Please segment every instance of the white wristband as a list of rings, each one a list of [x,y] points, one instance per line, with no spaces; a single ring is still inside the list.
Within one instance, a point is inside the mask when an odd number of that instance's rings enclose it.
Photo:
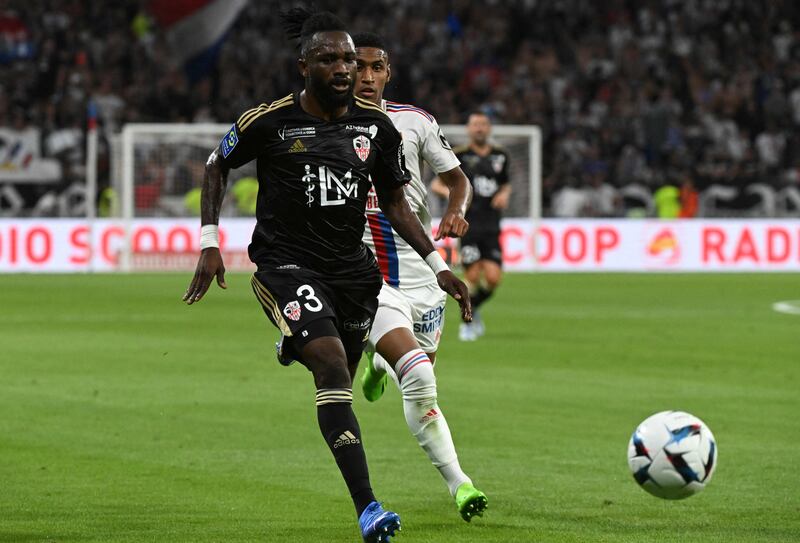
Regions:
[[[442,271],[449,270],[448,266],[438,251],[434,249],[425,259],[426,262],[433,271],[436,276]]]
[[[217,248],[219,247],[218,225],[209,224],[201,226],[200,247],[201,250],[212,247]]]

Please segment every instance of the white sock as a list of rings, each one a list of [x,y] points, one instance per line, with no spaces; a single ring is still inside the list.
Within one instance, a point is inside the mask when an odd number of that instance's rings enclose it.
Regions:
[[[374,352],[372,364],[374,369],[379,372],[389,373],[393,379],[396,379],[393,372],[391,368],[387,362],[378,352]]]
[[[408,427],[430,459],[445,480],[450,492],[454,497],[459,486],[464,483],[471,483],[470,478],[461,470],[448,424],[437,402],[436,384],[432,365],[426,353],[418,349],[409,352],[399,359],[395,367],[403,397],[404,413]]]

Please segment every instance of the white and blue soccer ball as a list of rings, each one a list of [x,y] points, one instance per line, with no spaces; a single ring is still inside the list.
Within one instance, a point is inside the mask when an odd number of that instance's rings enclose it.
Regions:
[[[628,463],[634,478],[641,487],[654,496],[666,499],[682,499],[693,495],[704,489],[712,477],[717,465],[717,446],[713,434],[704,422],[691,414],[680,411],[663,411],[650,416],[638,426],[632,436],[628,446]]]

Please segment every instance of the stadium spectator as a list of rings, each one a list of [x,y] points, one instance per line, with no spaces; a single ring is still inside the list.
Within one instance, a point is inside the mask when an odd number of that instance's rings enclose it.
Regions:
[[[433,112],[442,123],[462,124],[467,111],[483,110],[497,123],[540,125],[544,138],[545,202],[549,202],[577,176],[579,183],[568,190],[588,190],[593,178],[584,168],[603,168],[604,184],[617,189],[636,183],[652,193],[677,171],[688,171],[700,192],[715,183],[738,187],[757,181],[778,189],[798,181],[800,126],[800,4],[789,0],[623,2],[499,0],[432,2],[420,0],[379,0],[343,2],[319,2],[345,16],[354,29],[374,26],[373,12],[393,14],[382,30],[392,48],[394,65],[406,75],[390,91],[399,101],[415,103]],[[273,16],[279,2],[250,2],[220,51],[216,66],[225,66],[225,78],[217,68],[191,84],[170,52],[164,31],[147,11],[152,2],[55,2],[31,0],[12,4],[0,13],[0,125],[9,127],[14,108],[24,109],[31,125],[39,127],[46,157],[78,156],[86,102],[91,95],[99,106],[101,128],[106,139],[126,122],[212,122],[229,119],[257,97],[271,96],[293,84],[295,54],[279,47],[281,33]],[[80,172],[70,158],[66,171]],[[68,133],[76,144],[64,143]],[[51,149],[47,141],[63,144]]]

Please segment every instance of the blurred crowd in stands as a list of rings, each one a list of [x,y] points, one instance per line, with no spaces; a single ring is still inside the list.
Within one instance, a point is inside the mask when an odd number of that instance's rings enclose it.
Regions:
[[[374,30],[388,39],[393,77],[386,96],[426,108],[442,123],[462,123],[470,110],[484,110],[498,123],[539,125],[544,135],[544,201],[547,214],[558,216],[709,215],[710,203],[734,213],[756,207],[765,214],[800,214],[800,201],[791,202],[800,185],[800,2],[789,0],[607,0],[486,0],[482,1],[362,0],[355,2],[315,2],[344,16],[354,30]],[[101,133],[101,183],[109,184],[109,138],[126,122],[230,122],[252,105],[279,97],[302,85],[294,64],[298,53],[287,43],[276,12],[288,3],[251,0],[229,34],[213,67],[203,76],[190,79],[171,54],[163,31],[148,12],[148,1],[32,0],[0,3],[0,174],[32,160],[57,161],[61,168],[60,187],[83,181],[88,99],[96,102]]]

